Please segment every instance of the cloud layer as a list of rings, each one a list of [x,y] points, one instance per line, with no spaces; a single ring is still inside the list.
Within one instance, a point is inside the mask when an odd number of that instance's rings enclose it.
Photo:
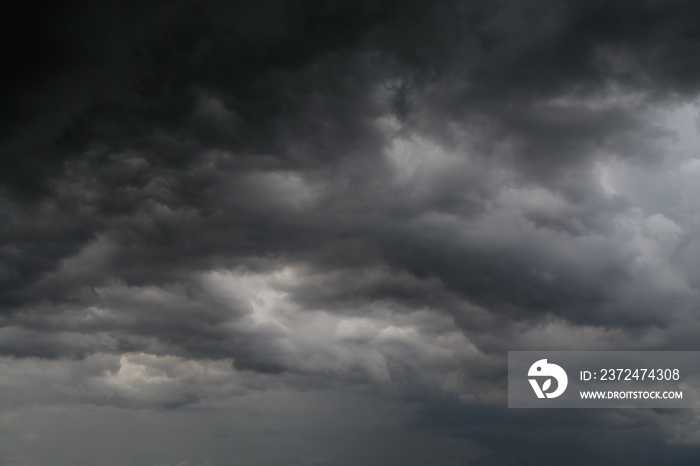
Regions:
[[[41,464],[42,458],[21,452],[33,441],[21,429],[50,431],[57,414],[27,414],[38,405],[76,413],[75,429],[115,412],[124,426],[146,412],[156,427],[172,412],[180,424],[215,425],[213,412],[242,413],[254,406],[265,430],[285,417],[293,438],[266,437],[302,464],[356,464],[330,432],[325,449],[303,443],[325,431],[358,436],[372,409],[396,419],[380,429],[390,454],[383,459],[375,441],[353,440],[366,464],[407,464],[411,449],[398,440],[409,438],[427,452],[455,448],[444,464],[558,464],[564,451],[581,451],[579,465],[613,455],[620,464],[683,464],[697,449],[696,420],[689,413],[513,413],[505,410],[506,351],[522,349],[697,349],[700,163],[696,5],[689,2],[387,2],[260,2],[246,6],[212,2],[164,4],[81,6],[34,20],[38,60],[30,65],[17,55],[3,116],[0,271],[0,357],[4,432],[20,439],[7,464]],[[186,441],[178,453],[145,463],[223,464],[225,448],[213,445],[209,457]],[[278,464],[276,459],[250,451],[237,459],[240,464]],[[335,420],[313,408],[313,396],[345,413]],[[618,444],[645,446],[638,457],[621,457]],[[557,431],[562,449],[549,451],[541,439]],[[302,406],[292,414],[284,404],[293,399]],[[617,438],[610,444],[592,430]],[[29,417],[19,428],[17,412]]]

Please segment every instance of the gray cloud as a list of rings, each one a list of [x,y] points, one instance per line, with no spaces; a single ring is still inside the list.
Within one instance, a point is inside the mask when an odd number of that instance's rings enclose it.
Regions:
[[[410,438],[430,451],[457,441],[455,456],[441,456],[446,464],[558,464],[564,452],[575,451],[580,465],[612,457],[619,463],[682,464],[696,452],[695,418],[686,414],[512,413],[504,409],[506,352],[515,349],[695,349],[697,330],[698,130],[695,5],[689,2],[386,2],[259,2],[246,6],[219,3],[76,6],[61,13],[66,22],[42,17],[36,20],[38,61],[30,66],[16,56],[3,116],[0,270],[0,345],[7,420],[38,403],[57,410],[150,413],[158,426],[163,412],[183,412],[179,422],[211,423],[216,409],[247,412],[262,397],[256,416],[272,431],[288,399],[321,396],[353,408],[402,413],[383,435],[392,452],[385,462],[373,441],[353,440],[366,464],[408,464],[398,438]],[[291,440],[276,440],[292,458],[303,458],[295,448],[327,428],[329,449],[299,464],[355,464],[331,432],[360,439],[364,413],[347,429],[310,405],[285,416],[300,433]],[[179,454],[161,456],[163,464],[201,464],[207,457]],[[644,445],[636,457],[622,458],[620,445]],[[555,434],[561,447],[549,451],[540,440]],[[54,423],[37,414],[32,429]],[[9,434],[22,436],[11,421],[2,421]],[[251,454],[249,464],[276,464]],[[208,458],[221,464],[223,453]]]

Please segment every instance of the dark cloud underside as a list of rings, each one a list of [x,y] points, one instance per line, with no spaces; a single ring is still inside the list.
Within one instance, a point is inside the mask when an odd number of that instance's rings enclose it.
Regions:
[[[14,426],[12,406],[44,405],[123,413],[122,426],[148,411],[152,425],[161,425],[163,412],[176,412],[181,424],[213,425],[212,412],[244,413],[259,421],[220,427],[267,437],[303,464],[354,464],[336,439],[357,434],[364,464],[405,464],[414,454],[399,447],[407,437],[429,453],[456,441],[443,464],[557,464],[573,450],[579,465],[610,458],[617,464],[685,464],[697,453],[696,419],[689,413],[513,413],[504,409],[506,350],[524,349],[696,349],[700,175],[697,96],[700,84],[700,7],[694,2],[540,1],[182,2],[54,4],[28,8],[14,16],[24,35],[3,34],[9,51],[0,109],[0,345],[7,416],[1,419],[3,432],[21,437],[7,462],[33,441]],[[396,417],[374,441],[361,441],[362,406]],[[215,441],[208,458],[187,443],[160,463],[223,462]],[[347,425],[312,406],[310,392],[349,415]],[[30,415],[22,429],[48,431],[56,418]],[[77,414],[71,422],[78,433],[94,414]],[[248,451],[249,464],[282,464]],[[308,446],[327,429],[327,447]],[[384,463],[375,441],[389,444]],[[559,448],[545,447],[554,434]]]

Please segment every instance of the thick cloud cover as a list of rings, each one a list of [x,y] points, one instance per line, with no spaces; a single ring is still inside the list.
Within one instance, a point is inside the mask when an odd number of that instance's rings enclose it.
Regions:
[[[187,2],[53,6],[18,14],[31,55],[13,51],[7,59],[14,70],[3,87],[0,258],[0,391],[3,465],[93,461],[103,464],[459,464],[482,465],[569,464],[685,464],[698,454],[698,421],[692,412],[515,412],[505,409],[506,351],[522,349],[698,349],[700,187],[700,33],[695,2],[337,1],[227,3]]]

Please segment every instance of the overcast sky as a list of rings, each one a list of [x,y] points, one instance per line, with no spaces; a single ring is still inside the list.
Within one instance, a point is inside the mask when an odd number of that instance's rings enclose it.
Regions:
[[[128,2],[114,1],[22,6],[20,13],[4,15],[5,72],[0,100],[0,463],[9,466],[81,465],[120,466],[345,466],[686,465],[700,457],[700,418],[695,410],[510,410],[506,407],[507,350],[700,350],[700,4],[693,1],[480,1]]]

